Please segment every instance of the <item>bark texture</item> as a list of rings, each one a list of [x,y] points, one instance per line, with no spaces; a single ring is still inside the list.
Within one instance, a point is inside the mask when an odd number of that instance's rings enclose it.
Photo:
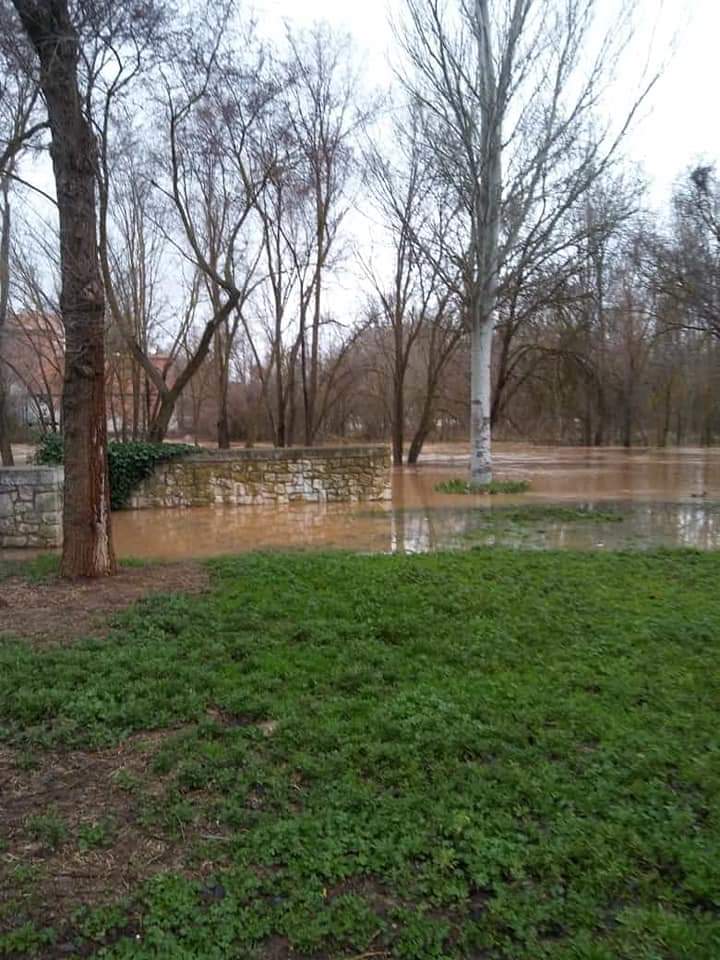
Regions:
[[[63,424],[65,443],[64,540],[61,572],[64,577],[95,577],[115,572],[115,560],[112,546],[109,501],[105,397],[104,326],[105,301],[97,249],[95,181],[96,144],[83,109],[78,79],[79,39],[69,13],[67,0],[12,0],[39,60],[41,85],[47,109],[59,216],[61,271],[60,307],[65,333],[65,370],[63,396]]]

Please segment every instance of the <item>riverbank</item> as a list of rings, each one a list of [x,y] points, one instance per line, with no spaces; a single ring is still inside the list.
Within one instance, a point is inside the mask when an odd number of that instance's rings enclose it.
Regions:
[[[107,636],[55,646],[5,638],[0,642],[0,773],[3,813],[0,829],[0,956],[186,957],[312,958],[385,957],[399,960],[688,957],[710,960],[720,954],[720,790],[716,746],[720,553],[675,552],[640,554],[476,551],[413,557],[336,554],[254,554],[211,562],[206,593],[154,596],[113,617]]]

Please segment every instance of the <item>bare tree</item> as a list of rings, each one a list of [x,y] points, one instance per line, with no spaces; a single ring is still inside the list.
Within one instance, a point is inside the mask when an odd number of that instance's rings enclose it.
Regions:
[[[8,409],[7,369],[2,360],[4,353],[3,343],[10,299],[11,199],[11,182],[18,177],[18,164],[23,153],[47,127],[47,121],[41,117],[38,109],[39,85],[29,66],[17,23],[11,18],[9,8],[0,6],[0,32],[4,33],[0,45],[0,71],[3,75],[0,85],[0,464],[13,466]]]
[[[389,236],[389,245],[392,251],[392,264],[389,279],[371,263],[366,267],[377,301],[376,315],[381,341],[377,352],[379,360],[388,364],[392,395],[390,412],[393,459],[395,466],[402,466],[404,454],[404,435],[406,415],[405,396],[405,383],[411,352],[421,331],[431,290],[424,297],[420,292],[423,270],[429,266],[421,248],[415,241],[422,229],[420,221],[428,215],[425,205],[429,184],[429,173],[418,137],[418,119],[413,110],[409,126],[409,136],[403,137],[403,130],[396,125],[396,140],[405,146],[400,169],[376,149],[369,150],[366,162],[369,185],[378,211]],[[386,346],[384,333],[390,330],[390,339]]]
[[[222,9],[204,33],[199,30],[188,54],[177,50],[174,73],[165,68],[165,115],[168,133],[168,157],[164,175],[155,181],[155,186],[171,201],[185,239],[182,253],[204,278],[211,312],[190,356],[170,386],[132,341],[130,346],[162,397],[159,411],[149,431],[150,439],[161,440],[165,435],[177,398],[204,362],[221,330],[234,335],[239,325],[230,326],[230,319],[250,294],[256,257],[246,231],[257,206],[257,201],[273,169],[272,159],[254,140],[254,130],[277,94],[277,84],[267,73],[265,51],[261,46],[249,45],[242,53],[224,41],[228,12]]]
[[[349,38],[335,36],[325,23],[305,35],[288,35],[290,57],[287,65],[286,104],[288,129],[295,157],[294,172],[306,222],[304,247],[297,258],[299,275],[299,331],[305,443],[312,446],[318,427],[319,386],[323,292],[325,272],[337,250],[339,230],[348,206],[346,194],[354,160],[352,145],[353,135],[368,117],[369,109],[361,106],[358,94],[358,82]]]
[[[60,410],[64,375],[65,343],[57,290],[53,287],[59,274],[59,260],[53,246],[57,246],[57,233],[51,229],[48,238],[33,236],[38,250],[32,250],[27,232],[13,242],[10,262],[13,279],[12,301],[8,309],[5,366],[31,399],[35,417],[43,431],[58,432],[60,428]],[[42,271],[38,267],[36,261],[38,256],[42,258]],[[41,282],[41,275],[45,276],[45,283]]]
[[[462,334],[460,313],[451,304],[459,281],[445,255],[445,244],[452,225],[442,200],[438,204],[438,193],[421,134],[422,124],[421,111],[410,102],[406,118],[394,124],[394,141],[399,145],[399,162],[393,163],[372,148],[366,159],[368,184],[389,239],[384,258],[391,269],[382,271],[369,264],[366,268],[377,299],[376,321],[383,341],[378,360],[388,365],[392,397],[389,410],[394,464],[402,466],[407,418],[406,381],[415,352],[423,358],[423,375],[418,419],[407,462],[415,463],[431,429],[439,379]],[[420,239],[431,234],[434,247],[430,255]],[[384,330],[390,330],[390,339],[383,338]]]
[[[675,320],[687,329],[705,331],[720,340],[720,184],[712,166],[702,166],[695,169],[678,185],[673,198],[673,215],[668,233],[652,237],[653,285],[656,290],[674,302],[680,308]]]
[[[494,322],[503,272],[525,234],[543,243],[565,210],[576,202],[608,165],[639,104],[653,82],[649,82],[618,127],[587,135],[604,79],[613,70],[628,36],[628,16],[624,15],[593,51],[589,48],[596,0],[542,3],[537,0],[460,0],[449,7],[440,0],[409,0],[407,16],[399,34],[409,65],[405,75],[406,86],[423,107],[428,138],[440,178],[455,188],[455,202],[467,225],[455,258],[463,276],[463,293],[471,336],[471,483],[484,484],[491,480],[491,362]]]

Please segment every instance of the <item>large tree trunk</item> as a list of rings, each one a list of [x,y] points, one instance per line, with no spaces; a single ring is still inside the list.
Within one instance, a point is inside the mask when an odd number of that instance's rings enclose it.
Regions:
[[[7,182],[3,180],[2,191],[2,209],[0,213],[0,371],[0,463],[4,466],[14,466],[14,460],[10,440],[9,428],[7,379],[3,356],[4,339],[8,308],[9,296],[10,217],[10,208]]]
[[[492,427],[492,400],[491,371],[492,349],[499,269],[499,243],[502,197],[502,134],[503,112],[493,100],[497,87],[491,39],[493,27],[488,0],[476,0],[474,9],[480,85],[485,92],[485,99],[481,106],[481,154],[482,164],[473,202],[472,243],[476,272],[471,317],[471,440],[470,483],[474,486],[488,484],[492,479],[491,431]]]
[[[60,237],[61,281],[60,306],[65,332],[66,355],[63,400],[63,420],[65,440],[64,539],[61,573],[67,577],[106,575],[116,570],[111,538],[107,457],[107,434],[105,400],[104,317],[105,302],[97,250],[95,193],[95,140],[82,108],[83,101],[77,84],[78,38],[68,10],[67,0],[44,2],[12,0],[40,61],[40,81],[47,107],[52,140],[51,153],[56,184]]]
[[[492,401],[491,380],[491,363],[493,328],[493,322],[488,318],[482,323],[474,325],[471,344],[471,450],[470,479],[472,485],[476,486],[488,484],[492,479],[491,424]]]

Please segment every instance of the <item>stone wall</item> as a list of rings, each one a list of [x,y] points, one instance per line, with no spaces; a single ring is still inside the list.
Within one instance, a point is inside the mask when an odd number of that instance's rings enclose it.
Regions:
[[[129,507],[136,508],[208,506],[214,504],[235,505],[285,504],[293,502],[330,502],[391,499],[391,461],[389,448],[382,446],[354,446],[333,448],[302,448],[238,450],[187,457],[157,466],[153,475],[143,482],[131,498]]]
[[[63,468],[43,466],[24,467],[0,467],[0,548],[23,547],[48,548],[60,546],[62,540]]]

